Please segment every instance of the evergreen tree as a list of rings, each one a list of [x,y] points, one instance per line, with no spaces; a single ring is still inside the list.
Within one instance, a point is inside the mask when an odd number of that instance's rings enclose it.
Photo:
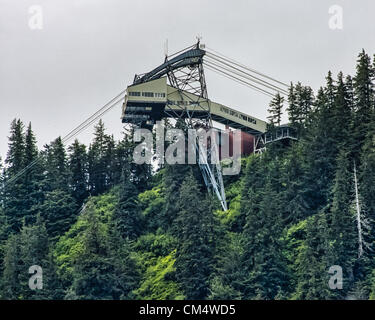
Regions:
[[[290,123],[292,127],[296,128],[298,133],[302,133],[302,129],[304,128],[304,123],[308,118],[312,110],[314,99],[312,88],[303,86],[299,81],[294,87],[292,83],[289,90],[288,101],[289,105],[287,109]]]
[[[45,156],[46,178],[45,185],[45,190],[48,191],[59,190],[63,191],[68,192],[70,191],[69,187],[69,171],[66,150],[61,138],[61,136],[53,141],[50,145],[46,145],[44,154]]]
[[[25,138],[25,158],[24,163],[26,166],[30,164],[37,158],[38,154],[38,150],[36,144],[36,139],[32,130],[31,123],[29,123],[26,133]]]
[[[324,89],[324,91],[326,99],[326,105],[325,107],[330,110],[333,110],[335,101],[336,88],[334,82],[331,71],[329,71],[326,78],[326,86]]]
[[[180,195],[178,203],[179,210],[177,218],[177,223],[179,242],[177,250],[176,264],[177,278],[183,289],[187,299],[203,299],[207,297],[209,292],[209,277],[213,269],[214,235],[214,217],[206,200],[200,198],[200,190],[192,172],[190,172],[185,179],[181,186],[179,194]]]
[[[300,122],[300,110],[298,109],[296,93],[295,92],[295,87],[292,82],[289,88],[288,101],[288,110],[287,108],[288,113],[289,121],[292,126],[296,128],[297,127],[299,122]]]
[[[21,268],[19,276],[19,282],[21,289],[21,299],[47,299],[52,297],[54,290],[58,291],[58,288],[49,287],[49,281],[52,277],[52,271],[48,257],[49,249],[49,242],[47,232],[40,216],[38,216],[34,225],[28,226],[24,225],[19,236],[20,246],[20,259],[21,261],[20,266]],[[30,290],[29,286],[29,280],[31,276],[28,272],[30,267],[35,265],[42,267],[42,277],[43,289]]]
[[[375,176],[375,121],[371,122],[364,146],[361,155],[361,164],[359,172],[359,188],[360,200],[362,200],[360,210],[364,212],[370,223],[370,231],[365,240],[366,242],[370,244],[370,251],[365,255],[368,255],[371,262],[370,266],[371,270],[375,268],[374,262],[374,253],[372,249],[374,245],[375,241],[375,236],[373,232],[373,224],[375,220],[375,186],[374,182]]]
[[[11,133],[9,139],[9,147],[5,163],[7,166],[7,173],[9,177],[13,176],[17,173],[24,168],[25,146],[24,125],[20,119],[14,119],[11,124]]]
[[[121,180],[121,176],[125,167],[130,170],[131,177],[133,182],[137,189],[141,192],[145,191],[149,186],[152,175],[151,169],[151,165],[147,164],[139,165],[133,162],[133,156],[134,150],[137,144],[133,141],[134,133],[134,126],[125,130],[123,139],[117,144],[115,151],[114,162],[112,162],[112,169],[113,179],[116,183]]]
[[[304,162],[304,154],[300,144],[293,144],[285,156],[285,160],[283,169],[281,173],[281,178],[285,185],[285,187],[282,193],[283,202],[285,205],[281,207],[283,220],[286,225],[293,224],[305,219],[310,214],[310,207],[311,205],[309,196],[310,188],[306,184],[306,179],[305,175],[306,165]]]
[[[282,111],[283,107],[284,99],[279,93],[277,93],[270,103],[268,111],[270,115],[270,116],[267,117],[271,126],[280,126],[281,122]]]
[[[333,128],[334,139],[338,149],[344,148],[347,150],[351,150],[351,146],[353,145],[351,130],[352,130],[352,120],[353,116],[352,109],[352,105],[353,103],[351,94],[351,79],[347,79],[347,83],[344,82],[342,71],[338,75],[336,90],[334,98],[334,109],[332,113],[333,117]]]
[[[329,102],[325,89],[321,88],[318,93],[316,100],[316,107],[310,118],[310,123],[301,141],[304,149],[304,157],[306,162],[305,179],[304,184],[308,189],[307,194],[312,212],[317,212],[326,204],[329,197],[334,177],[337,153],[337,149],[336,142],[333,135],[333,104]],[[334,91],[334,88],[329,89]]]
[[[98,218],[94,211],[93,207],[89,206],[86,210],[87,220],[88,224],[83,236],[83,249],[74,265],[73,282],[65,298],[68,299],[128,299],[132,297],[131,292],[136,286],[138,274],[134,267],[134,262],[130,256],[129,243],[122,241],[121,237],[116,228],[112,229],[111,235],[107,234],[105,226]]]
[[[136,289],[139,284],[140,278],[139,270],[137,269],[136,262],[132,256],[132,249],[133,245],[130,239],[123,240],[123,238],[116,226],[116,221],[111,220],[108,241],[110,259],[114,266],[114,277],[115,281],[114,294],[113,293],[114,298],[124,300],[134,299],[133,291]]]
[[[48,238],[46,230],[40,216],[37,216],[36,223],[29,226],[23,225],[19,234],[10,236],[5,246],[4,261],[4,266],[2,284],[2,297],[6,299],[48,299],[61,298],[61,288],[54,269],[52,260],[50,259],[49,252]],[[42,267],[42,289],[31,290],[29,286],[29,282],[31,275],[29,272],[29,268],[36,265]]]
[[[262,297],[262,299],[273,299],[281,292],[288,292],[288,276],[286,260],[283,255],[282,250],[282,245],[280,240],[282,228],[280,198],[277,193],[271,188],[271,181],[268,181],[261,195],[261,199],[258,204],[256,210],[248,211],[245,228],[243,232],[244,242],[244,263],[248,276],[244,291],[245,298],[252,299]],[[247,201],[252,201],[250,196]],[[249,192],[248,196],[255,191]]]
[[[300,89],[297,86],[297,98],[299,97],[298,101],[300,102],[300,108],[302,112],[302,122],[309,120],[309,117],[311,112],[313,108],[314,100],[314,96],[313,91],[311,87],[305,86]]]
[[[43,186],[43,166],[40,160],[39,155],[38,149],[36,145],[36,140],[30,123],[27,129],[25,139],[25,161],[24,165],[29,168],[24,174],[24,185],[26,190],[25,205],[27,211],[26,213],[25,220],[26,224],[35,222],[37,211],[36,213],[36,208],[43,202],[44,196],[42,188]]]
[[[108,170],[105,155],[107,151],[108,136],[105,133],[105,129],[104,124],[101,119],[98,124],[95,126],[94,139],[92,144],[90,145],[88,153],[89,171],[89,185],[90,195],[96,195],[101,194],[108,190]]]
[[[356,159],[359,159],[359,153],[364,143],[364,141],[368,131],[368,126],[372,119],[372,115],[374,111],[374,86],[373,82],[374,74],[374,70],[371,64],[371,59],[363,49],[358,57],[356,69],[356,74],[353,79],[354,89],[355,109],[356,111],[354,120],[355,136],[355,143]]]
[[[120,183],[120,180],[116,180],[118,179],[118,175],[115,170],[119,168],[115,166],[117,161],[116,156],[117,158],[116,149],[116,144],[113,135],[109,136],[108,134],[106,137],[105,145],[106,143],[106,148],[105,152],[103,156],[103,161],[105,164],[107,175],[107,188],[109,188],[113,187],[116,183]]]
[[[134,239],[141,234],[142,218],[138,202],[138,192],[135,186],[132,182],[128,170],[124,169],[122,180],[119,192],[119,200],[114,213],[114,218],[115,224],[119,231],[119,232],[123,239]]]
[[[27,198],[25,185],[24,182],[24,176],[19,176],[16,180],[16,175],[24,168],[25,162],[25,145],[24,126],[20,119],[13,119],[11,126],[11,131],[9,139],[9,147],[6,159],[5,160],[6,168],[4,171],[4,190],[3,194],[4,198],[4,210],[11,232],[18,232],[22,224],[22,220],[25,216],[28,208],[25,199]]]
[[[102,224],[96,215],[94,215],[93,208],[90,207],[86,209],[88,227],[84,233],[83,249],[74,266],[73,277],[74,275],[73,283],[66,299],[111,299],[114,288],[113,283],[113,266],[108,258],[108,249],[106,239],[106,235]]]
[[[163,229],[167,230],[174,227],[174,220],[175,222],[179,211],[178,203],[179,197],[179,192],[182,183],[191,169],[187,166],[175,165],[166,165],[165,170],[163,176],[163,186],[165,190],[165,197],[166,202],[161,218]]]
[[[337,160],[337,167],[334,186],[332,191],[333,195],[332,206],[329,215],[329,228],[330,250],[331,256],[326,255],[331,261],[331,265],[340,265],[343,269],[343,275],[346,281],[344,290],[337,293],[343,297],[347,293],[354,276],[353,273],[354,263],[357,257],[357,238],[355,226],[355,215],[353,211],[353,177],[349,168],[351,167],[348,157],[348,155],[345,151],[341,151]]]
[[[22,270],[22,266],[20,258],[20,250],[19,235],[11,234],[8,239],[5,246],[4,251],[4,259],[2,264],[3,266],[2,280],[1,284],[2,286],[1,290],[2,294],[1,295],[2,299],[7,299],[11,300],[18,299],[20,296],[21,289],[19,279],[21,272],[25,272],[25,270]]]
[[[226,234],[223,240],[225,241],[222,246],[218,248],[217,265],[216,275],[212,279],[210,283],[210,293],[208,298],[214,300],[233,300],[242,299],[244,289],[244,285],[246,282],[246,274],[244,271],[245,267],[243,264],[243,246],[241,234]]]
[[[80,144],[78,140],[75,140],[74,142],[68,149],[70,153],[69,156],[69,170],[71,173],[70,183],[71,187],[71,193],[74,199],[76,200],[77,206],[81,206],[85,200],[88,196],[88,187],[87,176],[88,174],[87,169],[88,169],[87,160],[86,145]]]
[[[51,240],[56,240],[57,237],[63,235],[70,227],[74,223],[76,219],[78,208],[74,200],[70,194],[65,191],[57,189],[57,190],[46,192],[45,197],[43,204],[39,205],[37,209],[38,209],[42,218],[44,219],[48,235]]]
[[[330,299],[333,294],[328,285],[329,277],[328,271],[329,269],[326,257],[328,250],[327,230],[328,228],[325,213],[321,212],[308,218],[306,225],[306,236],[298,250],[297,258],[294,262],[297,276],[297,284],[296,289],[292,297],[293,299],[312,300],[323,300]]]
[[[375,196],[374,198],[375,190],[375,186],[374,182],[375,176],[375,130],[371,130],[368,138],[363,150],[361,160],[361,179],[360,192],[364,199],[368,213],[372,220],[375,219]],[[375,124],[373,128],[375,129]]]

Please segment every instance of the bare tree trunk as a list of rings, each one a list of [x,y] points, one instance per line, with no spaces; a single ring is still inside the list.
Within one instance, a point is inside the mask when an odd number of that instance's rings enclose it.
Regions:
[[[360,258],[363,254],[363,243],[362,226],[361,215],[359,198],[358,185],[356,168],[356,164],[354,161],[354,176],[355,194],[356,214],[357,221],[358,237],[358,258]]]

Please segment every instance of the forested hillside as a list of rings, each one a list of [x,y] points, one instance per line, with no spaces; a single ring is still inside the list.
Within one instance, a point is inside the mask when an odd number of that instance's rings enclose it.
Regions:
[[[270,131],[279,123],[283,103],[291,124],[297,130],[299,139],[286,146],[280,143],[269,145],[264,153],[243,158],[240,175],[224,177],[229,207],[227,212],[221,211],[216,199],[207,193],[198,167],[190,165],[166,165],[154,172],[149,165],[135,165],[131,159],[135,145],[131,140],[132,132],[125,132],[122,141],[115,141],[101,121],[96,125],[92,142],[88,147],[76,140],[67,147],[59,137],[39,151],[31,125],[16,119],[11,123],[8,152],[2,163],[0,206],[0,298],[5,299],[368,299],[375,298],[375,78],[375,63],[363,50],[358,57],[354,76],[328,73],[323,87],[316,92],[300,83],[292,84],[285,102],[279,95],[270,103]],[[34,264],[43,268],[43,289],[31,290],[28,284],[30,276],[28,270]],[[329,287],[329,268],[335,265],[343,268],[343,288],[334,290]]]

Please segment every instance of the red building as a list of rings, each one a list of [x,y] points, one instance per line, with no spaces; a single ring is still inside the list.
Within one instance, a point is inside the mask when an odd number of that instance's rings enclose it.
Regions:
[[[241,131],[241,156],[245,156],[249,155],[254,152],[254,143],[255,137],[243,131]],[[229,157],[233,157],[233,147],[234,131],[226,125],[226,130],[229,130]],[[222,143],[224,143],[228,140],[221,137],[220,142],[220,159],[222,159],[221,151],[222,145]],[[221,135],[227,134],[226,133],[226,132],[222,130]]]

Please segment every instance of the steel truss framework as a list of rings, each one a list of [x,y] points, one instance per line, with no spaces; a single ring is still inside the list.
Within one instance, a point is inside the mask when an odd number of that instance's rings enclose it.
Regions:
[[[182,101],[189,100],[197,106],[196,111],[189,111],[186,105],[179,105],[177,109],[175,104],[167,98],[167,102],[164,111],[165,115],[178,121],[185,126],[185,129],[198,129],[202,128],[208,131],[211,130],[216,131],[213,127],[208,97],[203,65],[203,58],[205,51],[201,49],[199,40],[197,44],[171,59],[166,58],[164,63],[152,71],[141,76],[135,76],[134,85],[157,79],[163,76],[167,75],[170,85],[178,91]],[[223,209],[227,211],[227,206],[222,175],[222,170],[218,154],[218,141],[216,141],[216,135],[212,134],[210,137],[209,145],[203,148],[198,136],[196,139],[196,155],[198,155],[198,164],[202,173],[203,178],[208,190],[214,192],[219,200]],[[186,95],[185,92],[192,93],[194,95]],[[202,102],[205,102],[204,107]]]

